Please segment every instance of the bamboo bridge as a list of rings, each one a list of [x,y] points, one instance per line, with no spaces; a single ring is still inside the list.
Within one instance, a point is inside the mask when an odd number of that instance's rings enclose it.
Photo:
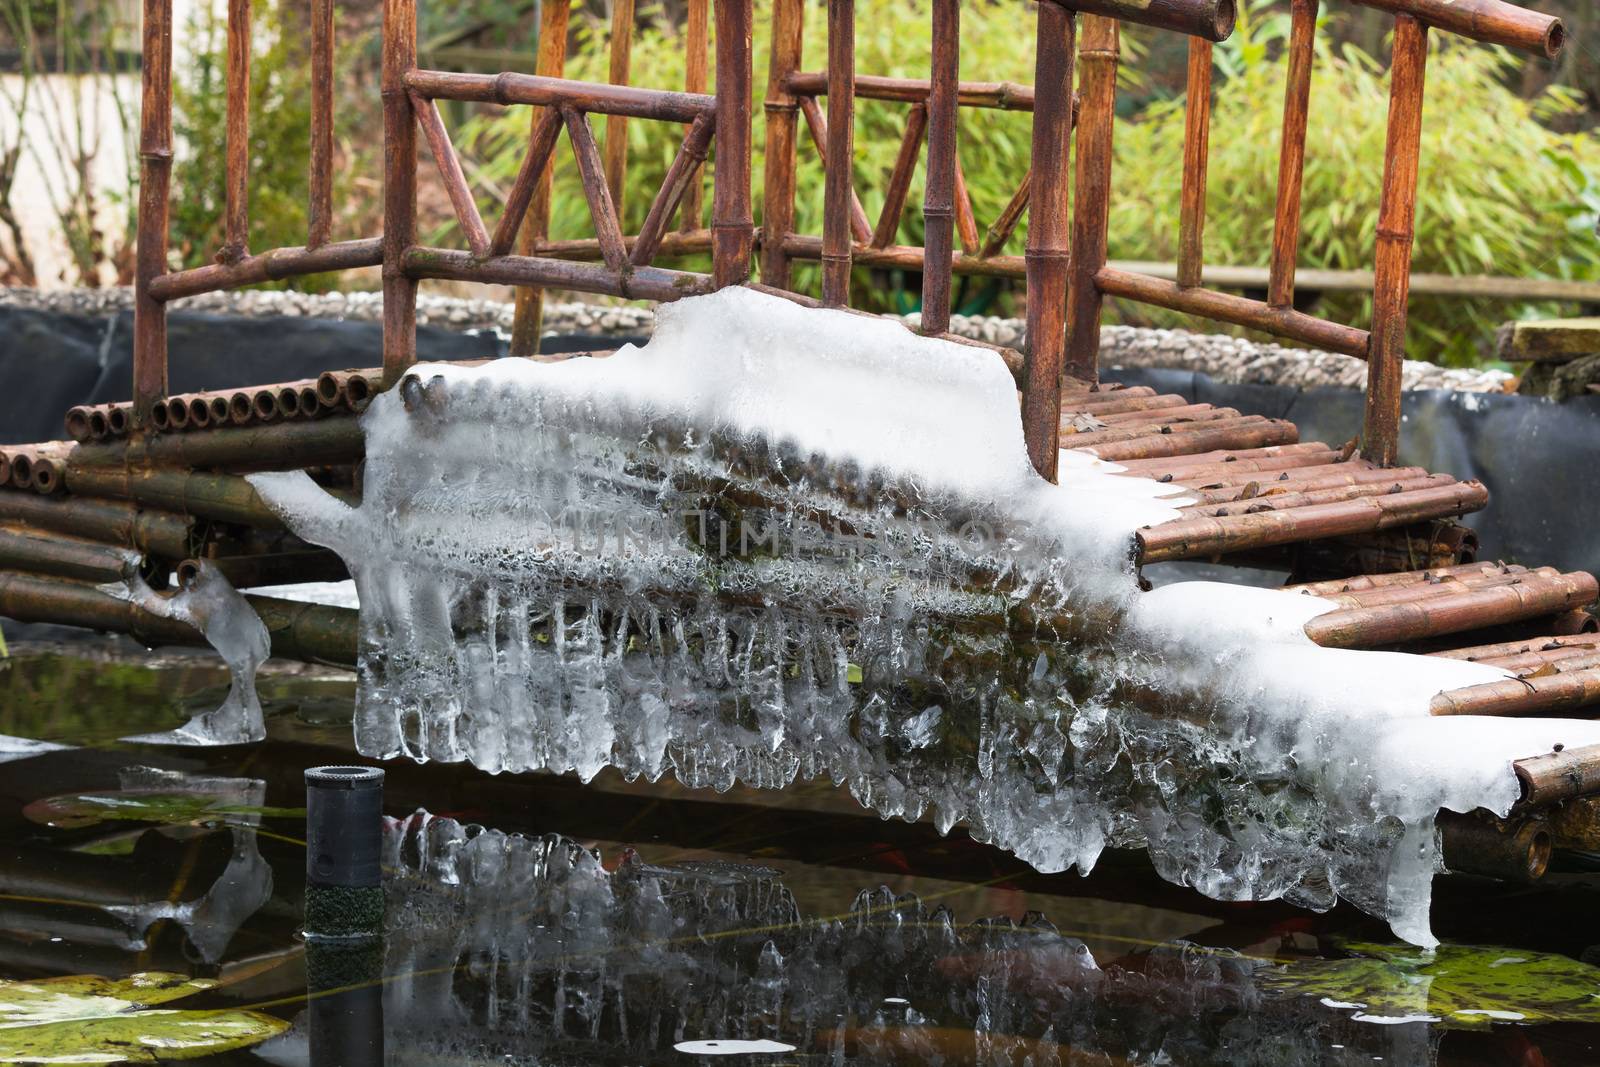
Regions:
[[[1062,448],[1117,462],[1129,476],[1173,484],[1192,500],[1177,519],[1138,531],[1138,564],[1204,560],[1287,571],[1286,597],[1311,592],[1341,605],[1306,628],[1325,647],[1405,650],[1499,665],[1515,677],[1436,696],[1435,715],[1593,715],[1600,706],[1600,646],[1593,575],[1475,560],[1474,535],[1456,519],[1489,503],[1483,485],[1399,464],[1400,393],[1428,35],[1438,31],[1553,58],[1564,44],[1560,21],[1498,0],[1357,0],[1395,16],[1393,62],[1370,330],[1321,319],[1294,308],[1301,181],[1319,0],[1294,0],[1267,300],[1253,300],[1202,286],[1212,44],[1232,32],[1233,0],[1042,0],[1033,86],[961,80],[959,0],[934,0],[929,79],[888,78],[855,71],[853,0],[827,3],[828,69],[799,69],[807,0],[775,0],[765,101],[764,215],[758,232],[752,216],[752,0],[688,0],[686,85],[674,91],[626,85],[632,0],[616,2],[609,84],[563,78],[568,5],[544,5],[534,72],[480,76],[418,67],[415,0],[385,0],[383,17],[384,233],[332,240],[333,25],[331,0],[312,0],[311,223],[305,246],[251,252],[248,207],[249,0],[230,3],[225,243],[213,265],[172,272],[166,264],[172,133],[170,0],[145,0],[140,204],[133,401],[66,412],[67,439],[0,452],[0,616],[126,632],[149,644],[201,642],[198,632],[96,589],[133,571],[182,583],[208,558],[239,588],[345,577],[338,557],[296,540],[240,476],[258,470],[308,469],[328,490],[358,497],[363,446],[357,418],[376,392],[402,384],[416,357],[415,301],[423,277],[518,286],[511,359],[536,357],[544,287],[661,301],[746,284],[811,306],[846,307],[855,267],[902,267],[922,272],[922,332],[976,345],[948,334],[953,275],[976,274],[1026,279],[1029,350],[995,349],[1017,379],[1030,461],[1053,481]],[[1302,442],[1294,424],[1097,381],[1101,304],[1109,296],[1185,312],[1367,360],[1366,421],[1359,441]],[[244,389],[171,397],[166,386],[166,304],[175,298],[307,273],[382,266],[384,365]],[[1105,258],[1120,21],[1186,34],[1189,46],[1187,132],[1176,280],[1111,267]],[[1457,818],[1446,824],[1451,867],[1519,880],[1542,877],[1553,847],[1600,851],[1600,751],[1575,749],[1519,761],[1524,797],[1509,820]],[[527,154],[493,229],[485,222],[436,103],[442,100],[533,106]],[[959,167],[956,121],[959,107],[1031,111],[1033,163],[1000,216],[981,231]],[[272,636],[274,654],[316,662],[355,662],[355,612],[250,595]],[[868,219],[852,182],[854,100],[902,102],[906,127],[878,220]],[[627,190],[625,126],[633,120],[682,125],[684,139],[637,235],[622,232],[619,205]],[[565,133],[593,216],[591,238],[550,240],[551,159]],[[417,237],[419,130],[449,195],[467,248],[426,247]],[[794,231],[795,174],[801,120],[826,171],[824,232]],[[914,168],[925,160],[924,246],[896,243]],[[821,261],[821,300],[791,290],[791,266],[801,260]],[[657,258],[709,251],[710,275],[655,266]],[[701,167],[712,158],[710,224],[705,226]],[[1024,215],[1029,219],[1023,255],[1006,252]],[[606,116],[603,150],[590,131],[589,114]],[[708,86],[708,47],[714,22],[716,83]]]

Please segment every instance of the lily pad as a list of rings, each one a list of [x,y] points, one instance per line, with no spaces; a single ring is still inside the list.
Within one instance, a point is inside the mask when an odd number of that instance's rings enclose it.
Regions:
[[[43,1064],[143,1064],[201,1057],[254,1045],[287,1030],[288,1023],[272,1016],[244,1010],[185,1010],[153,1007],[213,988],[216,982],[151,971],[116,980],[93,975],[60,977],[33,981],[0,981],[0,1063]]]
[[[1357,1020],[1391,1022],[1401,1020],[1431,1021],[1451,1029],[1484,1029],[1498,1022],[1537,1024],[1560,1022],[1600,1023],[1600,968],[1561,955],[1507,947],[1444,945],[1431,952],[1409,946],[1353,943],[1341,947],[1351,954],[1348,958],[1299,961],[1266,971],[1258,977],[1268,993],[1319,997],[1329,1007],[1353,1010]]]
[[[66,794],[34,801],[25,807],[24,814],[30,821],[60,829],[77,829],[112,821],[146,822],[167,825],[190,825],[227,822],[229,817],[304,818],[304,808],[255,806],[237,803],[215,793],[162,790],[120,790],[101,793]]]

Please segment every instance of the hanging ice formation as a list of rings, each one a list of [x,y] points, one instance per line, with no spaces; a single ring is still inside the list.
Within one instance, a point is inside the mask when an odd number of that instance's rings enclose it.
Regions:
[[[1428,717],[1435,692],[1504,676],[1465,661],[1317,648],[1302,623],[1333,604],[1271,591],[1189,582],[1139,594],[1130,561],[1133,530],[1175,516],[1168,488],[1066,452],[1059,487],[1038,480],[1025,459],[1014,385],[1000,362],[984,350],[914,336],[897,323],[801,307],[739,287],[662,307],[652,342],[602,359],[421,367],[367,412],[364,502],[352,509],[296,473],[251,478],[300,536],[335,549],[351,568],[362,602],[356,744],[365,755],[470,761],[486,770],[573,770],[586,780],[607,765],[652,779],[668,771],[690,786],[782,786],[799,776],[830,775],[880,814],[957,822],[1046,871],[1089,868],[1106,845],[1146,845],[1163,875],[1221,899],[1283,898],[1323,910],[1341,896],[1390,921],[1401,936],[1426,945],[1438,809],[1506,811],[1517,795],[1512,759],[1600,739],[1600,724]]]

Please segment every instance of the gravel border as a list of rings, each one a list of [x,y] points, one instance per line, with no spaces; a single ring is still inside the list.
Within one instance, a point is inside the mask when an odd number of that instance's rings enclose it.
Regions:
[[[1223,334],[1109,325],[1102,330],[1100,360],[1107,366],[1184,369],[1203,373],[1220,382],[1286,385],[1302,388],[1328,387],[1363,388],[1366,376],[1366,362],[1352,357],[1262,343]],[[313,294],[280,290],[240,290],[205,294],[173,301],[174,310],[240,315],[324,317],[376,321],[381,319],[381,293],[370,291]],[[636,306],[549,302],[544,313],[545,333],[640,336],[653,330],[654,311]],[[132,294],[129,288],[45,290],[0,288],[0,304],[102,316],[132,309]],[[509,331],[513,314],[510,302],[419,295],[417,322],[459,329]],[[1502,370],[1451,369],[1420,361],[1406,361],[1401,379],[1405,389],[1442,389],[1473,392],[1506,392],[1515,378]],[[951,320],[951,332],[985,342],[1018,347],[1023,335],[1023,320],[955,315]],[[915,327],[919,317],[911,314],[902,320]]]

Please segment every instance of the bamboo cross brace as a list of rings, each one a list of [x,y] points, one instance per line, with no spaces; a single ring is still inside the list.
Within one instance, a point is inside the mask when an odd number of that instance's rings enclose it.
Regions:
[[[413,91],[410,96],[414,111],[421,125],[456,215],[474,255],[482,257],[490,253],[490,238],[469,187],[459,158],[450,139],[436,102],[425,98]]]
[[[909,111],[898,154],[889,178],[884,202],[877,225],[871,236],[870,247],[878,249],[884,248],[891,244],[898,231],[913,174],[927,125],[927,108],[925,103],[916,103]]]
[[[820,161],[826,169],[827,157],[828,124],[813,96],[801,96],[799,100],[800,109],[806,120],[807,128]],[[872,228],[856,191],[851,189],[851,229],[855,240],[865,243],[871,239]]]
[[[563,106],[561,111],[576,158],[582,183],[591,214],[603,259],[608,269],[622,273],[631,265],[618,218],[605,179],[603,163],[585,115],[575,108]]]
[[[698,186],[698,177],[714,132],[714,118],[708,114],[702,114],[690,127],[670,167],[642,225],[631,254],[631,262],[635,265],[646,265],[652,260],[658,250],[671,218],[688,191]]]
[[[1031,163],[1016,191],[988,230],[978,254],[980,258],[989,258],[1002,251],[1029,205],[1033,175],[1033,169]]]
[[[561,113],[556,109],[544,109],[535,122],[530,140],[529,148],[506,200],[505,208],[490,245],[490,255],[504,255],[510,252],[528,209],[548,167],[562,127]]]
[[[956,229],[964,253],[969,256],[978,254],[980,247],[980,238],[971,200],[958,153],[954,160],[954,180]]]

